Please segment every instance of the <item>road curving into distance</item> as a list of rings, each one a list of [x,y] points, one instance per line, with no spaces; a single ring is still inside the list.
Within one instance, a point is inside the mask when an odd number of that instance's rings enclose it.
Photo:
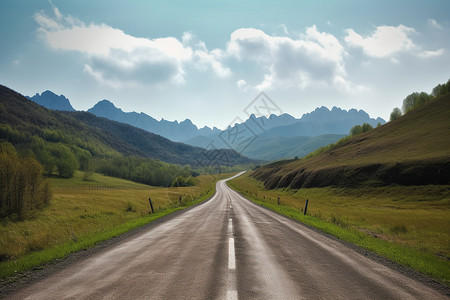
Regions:
[[[67,298],[114,299],[446,299],[448,298],[427,286],[358,253],[337,241],[259,206],[242,197],[227,186],[225,181],[218,181],[216,195],[205,203],[117,243],[25,287],[7,296],[8,299],[63,299]]]

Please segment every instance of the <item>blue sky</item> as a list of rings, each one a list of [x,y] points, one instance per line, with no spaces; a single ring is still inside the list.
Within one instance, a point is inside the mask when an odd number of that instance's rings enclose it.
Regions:
[[[176,1],[136,1],[0,0],[0,83],[26,95],[33,95],[48,89],[58,94],[65,94],[77,110],[86,110],[102,99],[108,99],[125,111],[144,112],[158,119],[177,120],[191,119],[196,125],[224,127],[237,118],[246,119],[245,107],[263,90],[281,110],[298,117],[320,106],[363,109],[373,117],[387,118],[394,107],[401,107],[402,100],[413,91],[430,91],[436,84],[446,82],[450,77],[450,1]]]

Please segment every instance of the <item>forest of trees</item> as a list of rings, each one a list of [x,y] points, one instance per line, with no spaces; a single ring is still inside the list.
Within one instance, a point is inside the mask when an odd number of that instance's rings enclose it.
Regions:
[[[0,217],[8,216],[12,214],[17,214],[19,220],[25,219],[32,215],[35,210],[48,205],[52,197],[52,195],[48,180],[43,177],[43,168],[35,159],[30,157],[26,158],[20,158],[17,154],[12,144],[5,142],[0,142]]]
[[[82,148],[72,141],[60,131],[56,130],[44,130],[42,137],[35,135],[28,135],[12,128],[6,124],[0,124],[0,137],[15,144],[15,147],[20,156],[33,158],[39,162],[42,166],[44,175],[65,178],[71,178],[76,170],[102,173],[106,175],[131,180],[149,185],[160,186],[171,186],[174,181],[177,177],[189,178],[192,175],[199,175],[186,166],[182,167],[178,165],[166,163],[158,160],[136,156],[127,156],[117,153],[107,153],[103,152],[101,156],[94,151],[94,155],[81,144]],[[192,181],[187,182],[183,184],[190,184]]]
[[[103,174],[115,177],[132,180],[133,181],[155,186],[163,186],[167,187],[173,185],[176,178],[181,182],[183,182],[182,186],[193,185],[192,181],[186,180],[193,175],[195,175],[187,165],[183,167],[173,164],[169,164],[156,160],[134,156],[125,157],[121,157],[102,159],[93,159],[94,170]]]

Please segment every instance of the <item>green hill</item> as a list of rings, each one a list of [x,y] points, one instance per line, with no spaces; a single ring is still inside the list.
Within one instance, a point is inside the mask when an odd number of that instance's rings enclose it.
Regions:
[[[436,98],[413,110],[396,120],[365,133],[353,137],[318,155],[303,159],[278,162],[262,167],[255,171],[253,177],[263,181],[266,188],[288,187],[292,188],[334,186],[356,186],[365,184],[378,185],[400,184],[405,185],[440,184],[450,184],[450,93]]]
[[[87,151],[91,157],[109,157],[117,155],[131,155],[156,159],[169,163],[202,167],[208,164],[221,165],[251,164],[253,161],[231,150],[206,150],[202,148],[174,142],[160,136],[129,125],[97,117],[89,113],[83,112],[63,112],[50,110],[40,106],[6,87],[0,85],[0,138],[10,142],[20,149],[24,143],[27,147],[40,142],[61,143],[69,147],[74,152],[80,150]]]

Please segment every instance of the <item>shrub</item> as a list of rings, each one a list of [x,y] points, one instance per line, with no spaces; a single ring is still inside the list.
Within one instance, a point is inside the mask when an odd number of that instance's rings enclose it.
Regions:
[[[186,178],[182,176],[177,176],[173,181],[171,186],[174,187],[182,187],[193,186],[195,185],[195,181],[192,177],[188,178]]]
[[[370,124],[366,123],[361,124],[363,125],[357,125],[351,128],[350,133],[352,136],[356,135],[372,130],[373,128]]]
[[[402,112],[401,112],[400,108],[396,107],[397,108],[394,108],[390,115],[390,121],[393,121],[397,119],[402,116]]]
[[[407,227],[404,225],[395,225],[390,228],[390,232],[394,234],[404,234],[408,232]]]
[[[23,159],[19,158],[13,146],[8,143],[4,142],[0,144],[0,217],[4,217],[16,213],[21,221],[32,215],[33,211],[49,204],[52,194],[50,189],[48,180],[44,179],[42,175],[43,171],[42,166],[33,158],[27,158]]]

